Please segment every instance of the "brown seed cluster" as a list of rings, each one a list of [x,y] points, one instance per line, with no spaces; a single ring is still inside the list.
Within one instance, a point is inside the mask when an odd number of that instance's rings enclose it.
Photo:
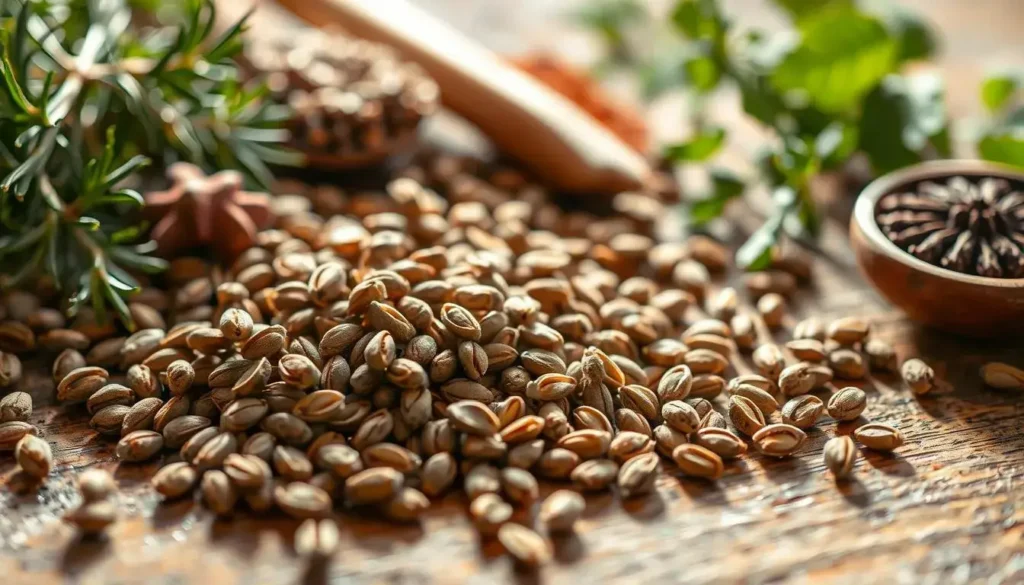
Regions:
[[[523,565],[537,565],[552,557],[546,533],[568,532],[586,505],[573,491],[557,491],[540,504],[536,528],[510,523],[517,510],[530,510],[539,497],[538,479],[570,483],[579,493],[613,489],[626,498],[652,493],[663,466],[695,479],[714,480],[737,471],[732,460],[755,455],[786,458],[806,448],[806,430],[827,414],[837,420],[857,419],[866,409],[866,395],[854,387],[835,390],[834,378],[861,378],[878,363],[890,368],[896,354],[882,342],[869,340],[869,326],[858,319],[797,323],[786,349],[769,341],[766,325],[786,327],[785,301],[804,274],[779,270],[748,276],[745,289],[759,310],[740,303],[738,290],[713,291],[712,275],[727,269],[728,250],[702,235],[683,243],[657,243],[649,234],[656,216],[637,211],[605,219],[559,210],[520,175],[493,173],[486,182],[451,159],[439,158],[390,183],[385,194],[346,195],[334,190],[304,189],[276,199],[278,223],[228,267],[215,267],[193,257],[175,260],[167,277],[170,291],[147,287],[139,297],[153,312],[138,311],[140,330],[125,337],[81,314],[70,330],[87,338],[83,345],[64,347],[53,367],[60,401],[84,403],[96,433],[119,439],[115,453],[126,465],[177,452],[152,478],[153,489],[168,500],[198,494],[212,513],[227,516],[242,508],[262,512],[274,509],[306,522],[295,540],[303,556],[326,555],[336,547],[337,534],[323,521],[340,505],[369,509],[397,522],[412,521],[458,484],[469,498],[469,516],[482,534],[492,535]],[[897,430],[873,423],[855,436],[871,449],[896,449],[904,440]],[[0,446],[31,432],[31,424],[0,423]],[[31,346],[42,329],[10,328],[6,339]],[[651,205],[660,205],[653,195],[623,194]]]
[[[437,109],[439,101],[438,85],[415,64],[400,60],[393,48],[333,32],[329,35],[306,31],[301,36],[271,41],[248,43],[245,58],[252,75],[266,78],[272,97],[280,103],[288,105],[293,113],[289,126],[292,146],[304,152],[312,165],[336,168],[340,165],[363,165],[378,161],[414,136],[419,122]]]

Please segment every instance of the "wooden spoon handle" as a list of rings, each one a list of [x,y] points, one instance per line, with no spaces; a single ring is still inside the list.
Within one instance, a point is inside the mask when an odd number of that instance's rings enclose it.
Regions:
[[[280,4],[316,26],[339,25],[354,35],[394,46],[407,58],[419,64],[433,76],[439,85],[444,104],[482,129],[502,151],[519,160],[556,188],[577,192],[610,193],[638,189],[650,181],[652,172],[646,160],[573,103],[515,68],[497,55],[404,0],[277,0]]]

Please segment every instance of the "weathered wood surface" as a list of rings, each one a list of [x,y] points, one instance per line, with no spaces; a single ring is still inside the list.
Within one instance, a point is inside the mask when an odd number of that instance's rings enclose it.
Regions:
[[[798,458],[773,462],[754,454],[728,466],[726,477],[714,484],[678,479],[668,463],[656,495],[623,503],[614,495],[592,496],[575,535],[555,541],[556,561],[537,575],[517,573],[494,541],[481,541],[465,518],[463,497],[452,495],[435,504],[420,526],[402,527],[350,513],[342,514],[342,548],[325,570],[308,573],[289,550],[296,523],[277,514],[259,518],[242,512],[230,521],[217,521],[197,504],[161,505],[144,483],[155,466],[117,466],[109,442],[92,435],[83,409],[39,407],[32,418],[54,447],[58,467],[38,494],[17,497],[0,487],[0,582],[11,585],[62,583],[175,584],[240,583],[429,583],[562,582],[709,583],[814,582],[843,583],[1024,583],[1024,396],[982,389],[976,370],[984,362],[996,359],[1021,364],[1023,345],[1002,340],[980,343],[916,328],[869,291],[853,265],[842,223],[831,221],[812,287],[801,292],[793,303],[794,313],[830,316],[858,314],[870,317],[876,335],[897,345],[901,357],[919,355],[934,365],[945,383],[931,395],[917,399],[892,378],[874,378],[864,384],[871,401],[865,417],[901,427],[909,442],[893,456],[865,453],[855,470],[856,480],[838,486],[824,470],[820,449],[837,425],[821,422]],[[93,464],[114,470],[124,490],[118,497],[125,516],[103,541],[82,541],[56,518],[76,502],[73,477]],[[1006,21],[1016,3],[990,1],[964,15],[963,28],[945,27],[953,46],[965,37],[991,39],[976,26],[1007,33]],[[38,370],[28,384],[38,404],[52,404],[52,383]],[[932,13],[940,23],[957,23],[962,3],[934,1]],[[503,2],[494,1],[489,15],[476,22],[501,22]],[[0,484],[8,477],[14,462],[0,454]],[[438,2],[439,10],[455,10],[470,3]],[[837,432],[849,432],[855,424],[846,423]]]

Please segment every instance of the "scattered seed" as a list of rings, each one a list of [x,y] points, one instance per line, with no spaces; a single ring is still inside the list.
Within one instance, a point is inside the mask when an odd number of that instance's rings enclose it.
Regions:
[[[844,479],[850,475],[857,459],[857,452],[853,440],[848,436],[839,436],[829,439],[826,443],[823,450],[823,456],[824,462],[827,468],[833,475],[836,479]]]
[[[881,451],[891,451],[896,449],[903,445],[905,441],[903,433],[895,427],[878,423],[870,423],[857,428],[854,432],[855,438],[865,446],[871,449]]]

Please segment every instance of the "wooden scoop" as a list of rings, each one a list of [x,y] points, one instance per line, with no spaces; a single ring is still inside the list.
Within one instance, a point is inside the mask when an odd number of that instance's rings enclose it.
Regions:
[[[610,194],[642,188],[652,180],[652,170],[645,159],[572,102],[508,64],[505,60],[447,25],[404,0],[276,0],[280,4],[316,26],[339,25],[353,35],[394,46],[406,58],[421,65],[439,84],[444,105],[475,124],[490,137],[502,151],[519,160],[554,187],[567,191]]]

